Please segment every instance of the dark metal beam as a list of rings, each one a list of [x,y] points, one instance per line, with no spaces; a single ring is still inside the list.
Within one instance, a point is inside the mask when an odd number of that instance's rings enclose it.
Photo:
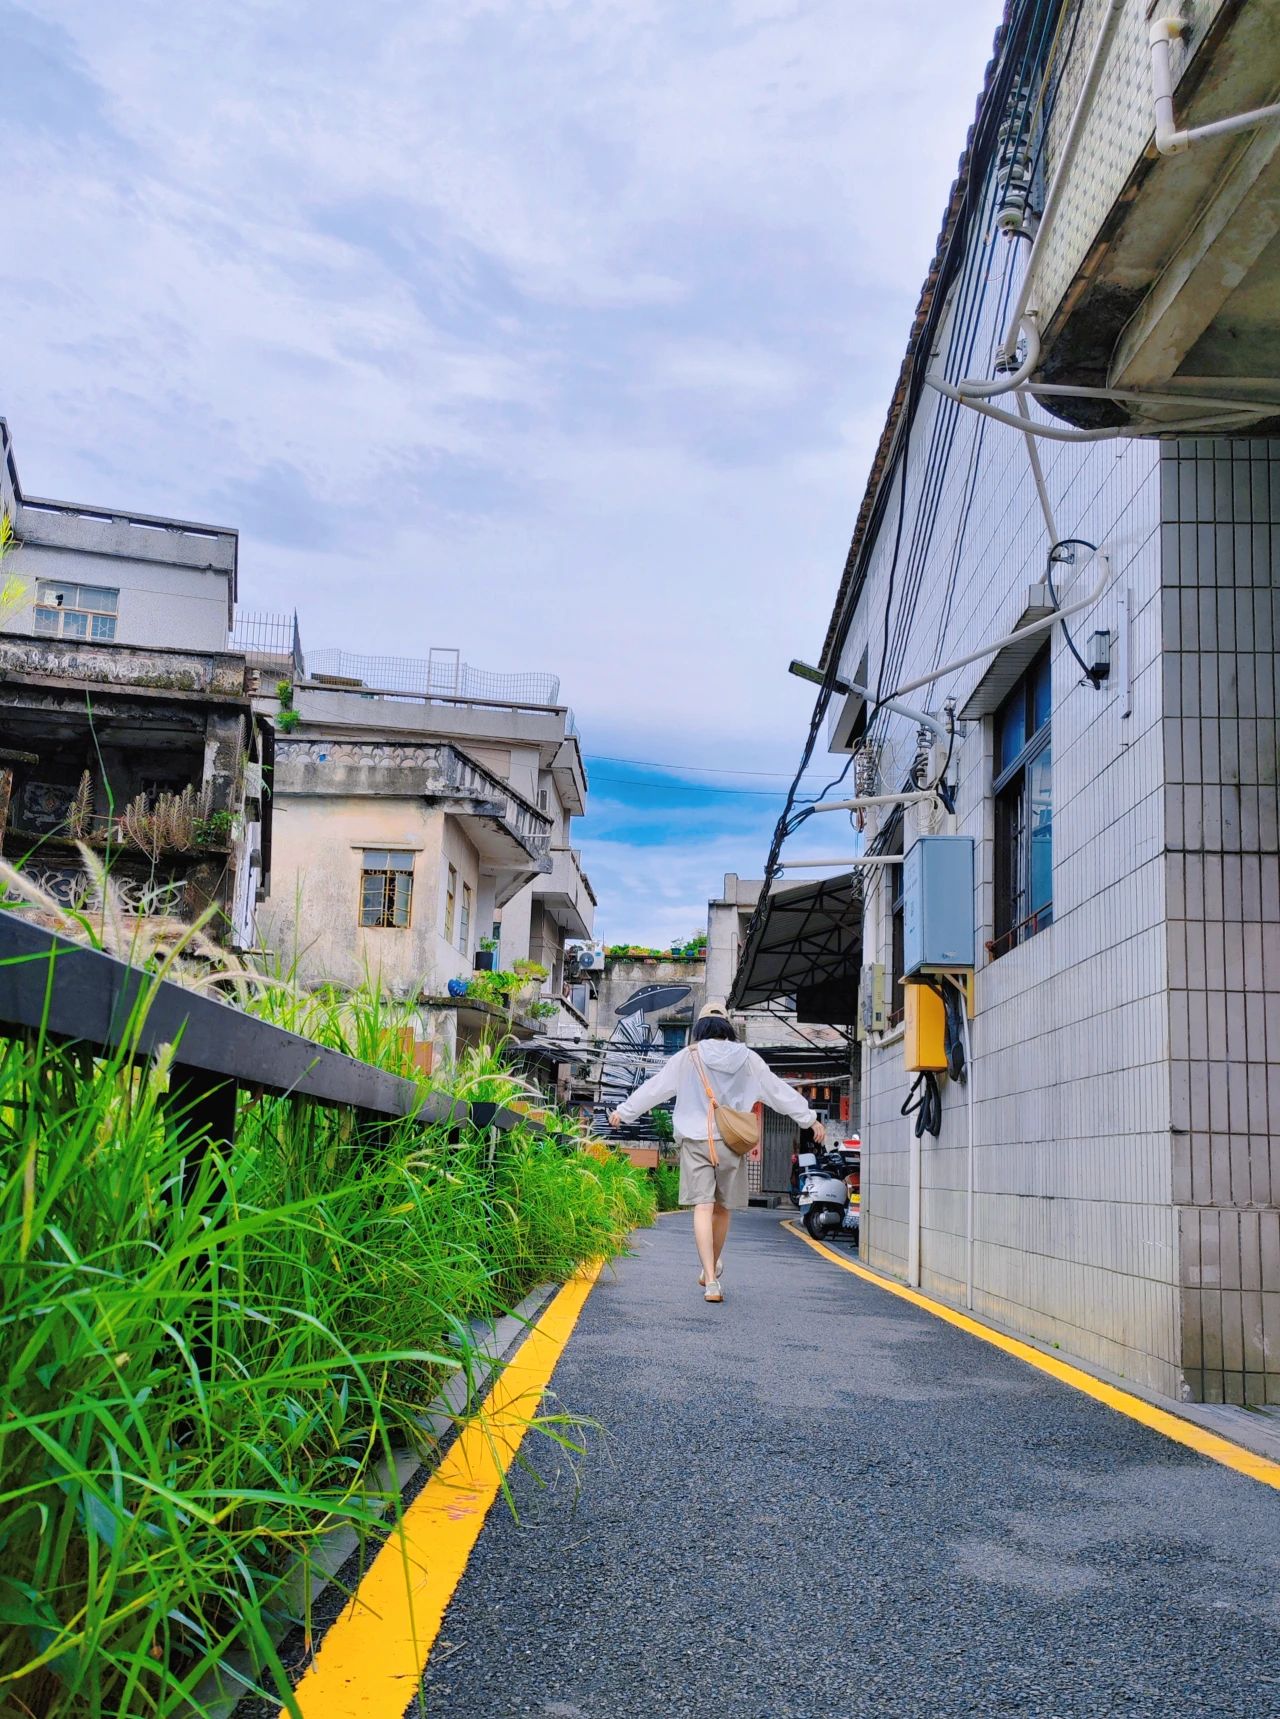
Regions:
[[[275,1095],[307,1097],[320,1102],[349,1106],[387,1117],[417,1115],[425,1122],[468,1121],[469,1108],[442,1094],[428,1094],[420,1103],[417,1085],[171,982],[161,981],[102,952],[74,943],[11,913],[0,913],[0,1024],[47,1031],[61,1040],[84,1043],[101,1050],[124,1049],[148,1056],[164,1046],[177,1046],[175,1062],[186,1069]]]

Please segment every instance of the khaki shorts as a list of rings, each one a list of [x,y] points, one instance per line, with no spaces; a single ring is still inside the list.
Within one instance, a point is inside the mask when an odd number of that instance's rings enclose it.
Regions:
[[[734,1153],[720,1141],[715,1142],[718,1166],[712,1166],[707,1139],[679,1139],[680,1159],[679,1203],[684,1207],[715,1202],[729,1209],[742,1209],[748,1206],[748,1158]]]

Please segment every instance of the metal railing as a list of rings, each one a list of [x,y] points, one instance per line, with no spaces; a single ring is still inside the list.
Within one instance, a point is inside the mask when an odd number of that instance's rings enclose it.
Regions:
[[[229,1146],[235,1142],[237,1093],[243,1090],[349,1108],[382,1123],[404,1118],[453,1126],[541,1129],[532,1121],[496,1103],[462,1103],[443,1093],[422,1093],[417,1084],[169,981],[162,981],[105,953],[71,941],[6,911],[0,914],[0,1034],[34,1030],[100,1052],[121,1051],[143,1060],[173,1046],[169,1099],[176,1120],[193,1141]]]
[[[288,671],[294,679],[302,679],[306,673],[297,615],[244,610],[237,605],[228,638],[227,651],[244,655],[251,666]]]
[[[495,673],[479,670],[461,661],[456,651],[434,651],[425,658],[360,655],[335,648],[314,652],[309,660],[310,672],[354,680],[379,691],[464,700],[474,698],[496,703],[508,702],[551,707],[558,706],[560,685],[558,676],[544,673]]]

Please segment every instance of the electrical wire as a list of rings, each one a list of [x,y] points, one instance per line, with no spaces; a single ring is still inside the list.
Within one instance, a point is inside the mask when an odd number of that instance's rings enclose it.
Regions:
[[[1096,555],[1098,551],[1096,545],[1086,540],[1075,538],[1065,538],[1057,541],[1049,548],[1046,569],[1046,582],[1054,609],[1060,608],[1061,604],[1053,582],[1052,569],[1056,552],[1061,549],[1075,547],[1084,547]],[[1068,648],[1083,672],[1084,678],[1096,688],[1099,682],[1077,648],[1065,620],[1061,620],[1059,624]]]
[[[786,791],[782,788],[763,790],[724,788],[686,784],[668,783],[593,775],[593,784],[606,783],[651,792],[668,792],[717,795],[731,797],[766,797],[775,800],[785,795]]]
[[[998,239],[994,208],[1000,193],[998,162],[1021,148],[1043,105],[1066,12],[1056,3],[1039,6],[1029,24],[1021,60],[1009,82],[1009,96],[1031,82],[1030,67],[1042,65],[1037,100],[1016,102],[1017,134],[1001,142],[985,181],[971,173],[969,187],[982,186],[972,199],[966,196],[966,212],[983,236],[966,256],[943,371],[954,379],[970,372],[991,274],[988,258]],[[955,414],[936,414],[921,490],[921,498],[893,651],[893,677],[899,677],[926,568],[955,434]],[[987,364],[990,371],[1007,319],[1015,274],[1015,245],[1005,251],[1002,291]],[[983,441],[977,437],[971,450],[971,490],[964,514],[969,514]],[[945,609],[949,618],[960,546],[958,542]],[[935,666],[942,648],[942,625],[935,646]]]
[[[924,367],[918,359],[932,349],[953,282],[973,261],[970,238],[974,218],[989,188],[989,176],[998,146],[998,132],[1013,82],[1034,52],[1033,44],[1039,20],[1056,17],[1060,0],[1023,0],[997,34],[989,85],[970,134],[960,190],[961,206],[949,228],[930,287],[931,297],[905,369],[905,394],[899,409],[900,420],[909,427],[924,388]],[[783,844],[796,825],[795,810],[798,785],[808,769],[839,674],[840,661],[865,582],[871,549],[877,541],[893,490],[896,464],[904,449],[901,442],[890,453],[889,468],[876,488],[860,542],[859,560],[850,568],[849,587],[837,620],[822,684],[814,705],[800,760],[777,823],[764,869],[765,883],[744,939],[744,948],[750,945],[762,925]],[[879,692],[883,691],[884,662],[882,658]]]
[[[941,1091],[936,1075],[929,1071],[922,1071],[917,1076],[900,1108],[900,1114],[904,1116],[915,1114],[914,1134],[919,1139],[927,1133],[935,1137],[940,1136],[942,1125],[942,1112]]]
[[[609,762],[648,768],[673,771],[684,774],[725,774],[735,776],[766,777],[790,780],[792,771],[748,770],[669,763],[597,754],[584,753],[583,758],[589,761]]]
[[[956,414],[935,413],[921,482],[915,529],[908,559],[908,575],[894,638],[893,660],[896,679],[910,638],[955,434]],[[981,264],[993,239],[992,222],[998,175],[970,173],[965,190],[966,244],[971,221],[977,216],[983,237],[965,256],[949,351],[943,370],[954,368],[958,375],[967,371],[982,318],[990,270]],[[1008,82],[1015,89],[1027,81],[1027,67],[1042,56],[1046,39],[1059,7],[1041,5],[1030,25],[1021,63]],[[1004,297],[1006,309],[1012,280],[1013,246],[1006,251]],[[883,680],[877,686],[877,703],[867,727],[878,713]],[[892,603],[894,582],[891,577],[888,601]],[[1028,123],[1025,103],[1021,123]]]

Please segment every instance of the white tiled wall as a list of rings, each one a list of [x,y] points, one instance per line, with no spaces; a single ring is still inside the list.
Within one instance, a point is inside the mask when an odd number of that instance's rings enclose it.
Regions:
[[[1085,685],[1057,627],[1052,637],[1054,924],[996,961],[980,952],[972,1033],[975,1149],[974,1304],[978,1311],[1166,1392],[1179,1389],[1177,1227],[1172,1191],[1161,649],[1160,452],[1154,444],[1122,441],[1074,445],[1040,442],[1058,536],[1091,539],[1110,555],[1114,580],[1098,605],[1070,623],[1081,648],[1095,628],[1120,629],[1122,590],[1132,591],[1132,713],[1123,718],[1119,670],[1101,691]],[[1050,540],[1020,433],[982,420],[927,391],[912,427],[906,522],[894,582],[885,692],[1008,632],[1025,608],[1028,586],[1042,579]],[[909,1084],[900,1045],[866,1049],[863,1076],[865,1246],[870,1264],[904,1276],[908,1260],[910,1124],[898,1114]],[[944,1127],[921,1151],[920,1262],[922,1286],[951,1300],[963,1299],[966,1275],[967,1094],[944,1082]],[[989,718],[965,729],[950,774],[959,784],[957,830],[977,838],[979,946],[992,937],[992,726]],[[878,679],[897,519],[897,494],[880,528],[841,666],[850,676],[866,648],[872,684]],[[916,744],[910,721],[890,715],[875,725],[888,747],[883,786],[896,789]],[[981,663],[948,675],[913,697],[936,715],[949,695],[962,707],[985,670]],[[969,368],[978,368],[1000,330],[993,290]],[[1082,559],[1062,575],[1063,600],[1090,590],[1098,573]],[[982,263],[997,281],[1007,262],[998,251]],[[950,334],[937,361],[962,366]],[[872,916],[884,909],[884,892],[868,889]]]
[[[1277,855],[1277,628],[1280,616],[1280,451],[1265,440],[1188,441],[1166,450],[1163,468],[1167,888],[1172,1072],[1172,1180],[1179,1221],[1183,1365],[1191,1394],[1213,1401],[1280,1402],[1280,859]]]

